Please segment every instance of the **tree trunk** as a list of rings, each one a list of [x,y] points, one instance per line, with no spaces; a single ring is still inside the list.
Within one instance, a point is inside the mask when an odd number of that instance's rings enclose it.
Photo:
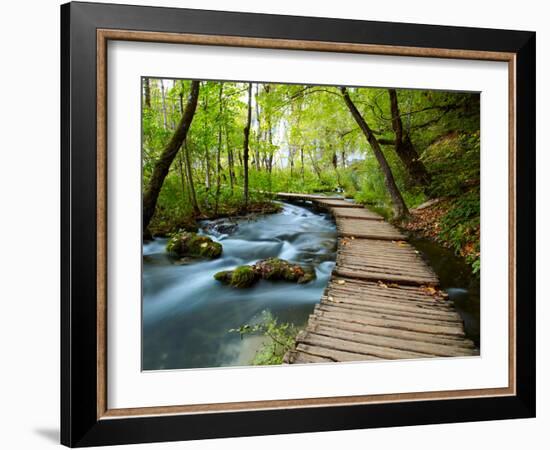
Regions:
[[[244,211],[248,211],[249,195],[249,187],[248,170],[249,148],[249,140],[251,121],[251,113],[252,105],[251,101],[252,97],[252,85],[250,82],[248,85],[248,101],[247,118],[247,122],[245,127],[243,131],[244,135],[243,148],[243,155],[244,183]]]
[[[162,78],[160,81],[161,89],[162,106],[163,120],[163,127],[165,131],[167,128],[167,116],[166,103],[164,86]]]
[[[259,171],[260,169],[260,149],[259,151],[260,146],[261,132],[260,115],[260,111],[258,99],[259,95],[259,83],[256,84],[255,105],[256,119],[257,125],[256,144],[254,161],[256,170]]]
[[[218,138],[216,160],[216,183],[215,204],[214,213],[217,217],[218,211],[219,201],[221,182],[221,158],[222,136],[222,125],[223,105],[222,101],[223,91],[223,82],[219,82],[219,100],[218,131]]]
[[[310,158],[311,163],[314,170],[320,182],[322,183],[322,175],[321,171],[316,163],[316,162],[312,154],[312,152],[308,152],[308,155]]]
[[[295,149],[292,145],[289,145],[289,149],[288,156],[290,168],[290,176],[291,180],[293,178],[294,170],[294,155],[296,150]]]
[[[300,149],[301,168],[301,175],[302,183],[306,182],[305,181],[304,161],[304,150],[302,145]]]
[[[151,107],[151,98],[150,83],[150,79],[146,77],[142,80],[144,80],[144,103],[146,108],[150,109]]]
[[[398,104],[397,94],[395,89],[388,89],[390,100],[392,119],[392,127],[396,136],[395,141],[395,150],[406,169],[412,183],[418,186],[426,186],[430,181],[430,177],[413,144],[408,133],[404,133],[403,125]]]
[[[346,168],[346,153],[345,146],[341,151],[341,160],[342,158],[341,164],[343,168]]]
[[[267,169],[270,175],[269,179],[271,184],[271,176],[273,164],[273,159],[274,155],[273,152],[273,148],[272,141],[273,143],[272,129],[271,118],[272,117],[268,116],[268,134],[269,152],[267,160]]]
[[[390,167],[382,151],[377,139],[361,114],[352,101],[345,87],[341,87],[341,91],[345,102],[353,117],[366,137],[384,175],[385,184],[392,201],[394,219],[400,219],[408,216],[409,212],[401,194],[396,184]]]
[[[208,141],[209,132],[208,125],[208,118],[207,114],[208,110],[208,97],[206,94],[205,98],[204,109],[205,114],[204,123],[204,148],[205,156],[204,160],[205,164],[205,187],[208,194],[211,187],[210,167]],[[208,195],[204,198],[208,199]]]
[[[233,151],[230,143],[228,130],[226,125],[225,130],[226,146],[227,150],[228,166],[230,182],[231,194],[234,191],[235,177],[234,160]]]
[[[195,113],[199,92],[200,85],[198,81],[193,81],[191,85],[191,91],[187,103],[185,111],[172,137],[156,163],[148,186],[143,196],[143,231],[147,230],[150,221],[155,211],[158,197],[164,181],[168,173],[172,163],[186,137]],[[191,186],[191,178],[189,180]]]
[[[187,142],[184,142],[183,146],[184,150],[185,161],[186,167],[186,172],[188,180],[189,186],[189,194],[194,214],[198,217],[201,213],[196,197],[196,193],[195,191],[193,178],[191,157],[188,146]]]
[[[336,174],[338,187],[341,188],[342,186],[340,174],[338,168],[338,159],[336,150],[335,149],[332,153],[332,164]]]
[[[184,205],[185,203],[185,178],[183,170],[183,164],[181,155],[181,151],[179,151],[178,154],[178,166],[180,178],[182,193],[182,201]]]

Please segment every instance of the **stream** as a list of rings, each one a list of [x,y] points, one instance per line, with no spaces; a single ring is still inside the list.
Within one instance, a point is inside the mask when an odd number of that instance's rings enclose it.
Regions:
[[[283,210],[278,213],[234,220],[238,227],[229,234],[205,233],[206,222],[200,232],[223,244],[223,256],[214,260],[195,261],[189,264],[177,264],[165,251],[167,240],[158,238],[143,245],[142,370],[161,370],[249,365],[266,338],[262,336],[249,335],[242,340],[238,333],[229,333],[229,329],[259,322],[264,311],[269,311],[280,323],[288,322],[300,327],[305,325],[329,280],[336,256],[336,229],[330,215],[302,206],[282,202]],[[418,249],[440,278],[442,288],[446,291],[464,320],[467,336],[480,346],[479,317],[480,313],[479,292],[479,279],[472,275],[469,266],[447,249],[427,240],[411,238],[409,242]],[[239,265],[250,264],[269,257],[277,257],[315,269],[317,279],[307,284],[299,285],[294,283],[262,281],[247,289],[231,288],[214,280],[213,275],[219,271],[232,269]]]
[[[228,333],[229,329],[256,322],[261,318],[262,312],[268,310],[280,323],[287,322],[300,326],[304,325],[327,284],[335,261],[336,241],[336,228],[329,215],[284,202],[280,213],[236,220],[238,228],[229,235],[209,234],[202,232],[223,245],[223,255],[216,260],[195,262],[187,265],[176,265],[165,251],[166,239],[157,239],[143,245],[143,305],[142,370],[177,369],[248,365],[265,340],[263,336],[248,336],[241,340],[239,333]],[[223,285],[212,278],[217,271],[232,269],[238,265],[249,264],[268,257],[277,257],[315,268],[317,279],[307,284],[299,285],[294,283],[261,281],[251,288],[238,289]]]
[[[409,241],[421,254],[425,260],[433,269],[439,277],[441,288],[449,294],[449,299],[454,302],[454,306],[463,319],[466,336],[474,342],[476,346],[480,349],[480,279],[472,274],[470,266],[461,258],[456,256],[452,250],[445,248],[430,240],[410,237]]]

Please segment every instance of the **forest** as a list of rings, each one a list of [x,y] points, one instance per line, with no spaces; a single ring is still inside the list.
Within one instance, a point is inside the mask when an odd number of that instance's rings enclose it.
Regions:
[[[179,230],[196,230],[199,220],[275,212],[279,209],[272,192],[324,193],[352,198],[407,231],[433,240],[464,258],[476,274],[480,268],[480,159],[480,95],[476,93],[388,88],[351,87],[148,78],[142,78],[142,138],[143,226],[144,238],[167,236]]]

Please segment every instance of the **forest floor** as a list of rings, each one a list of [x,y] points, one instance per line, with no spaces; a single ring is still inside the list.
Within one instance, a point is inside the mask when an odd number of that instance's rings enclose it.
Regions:
[[[455,238],[453,232],[459,230],[460,223],[450,225],[446,219],[455,206],[454,199],[439,198],[434,200],[429,201],[415,209],[410,209],[410,219],[399,226],[417,237],[429,239],[447,248],[453,249],[455,253],[464,258],[474,269],[474,273],[477,272],[475,261],[479,261],[480,254],[479,250],[480,236],[480,231],[479,226],[468,229],[467,234],[460,229],[460,239]]]

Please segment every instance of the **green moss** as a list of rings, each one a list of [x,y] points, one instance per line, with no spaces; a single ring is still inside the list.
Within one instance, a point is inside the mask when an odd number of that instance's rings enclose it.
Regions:
[[[249,287],[255,283],[258,279],[257,274],[252,267],[246,265],[237,267],[232,273],[230,282],[231,286],[239,288],[244,288]]]
[[[254,265],[255,269],[260,275],[263,279],[270,280],[276,280],[285,278],[286,271],[288,267],[288,263],[282,259],[276,258],[270,258],[265,260],[259,261]]]
[[[199,235],[193,232],[181,232],[174,234],[168,242],[166,248],[168,252],[179,257],[189,256],[211,258],[218,258],[222,253],[223,249],[221,244],[213,241],[209,237]]]
[[[222,271],[218,272],[214,275],[214,279],[223,283],[228,284],[231,282],[232,275],[232,271],[229,271],[225,270],[227,271]]]
[[[243,288],[251,286],[260,279],[275,281],[280,280],[295,282],[300,284],[307,283],[315,279],[315,272],[312,270],[306,270],[300,266],[279,258],[269,258],[264,260],[261,260],[252,266],[247,265],[238,267],[232,271],[222,271],[215,274],[214,277],[217,281],[239,288]]]
[[[279,258],[269,258],[258,262],[254,265],[254,269],[263,279],[270,280],[282,280],[294,282],[306,283],[315,278],[315,274],[310,272],[306,272],[300,265],[294,264]]]

